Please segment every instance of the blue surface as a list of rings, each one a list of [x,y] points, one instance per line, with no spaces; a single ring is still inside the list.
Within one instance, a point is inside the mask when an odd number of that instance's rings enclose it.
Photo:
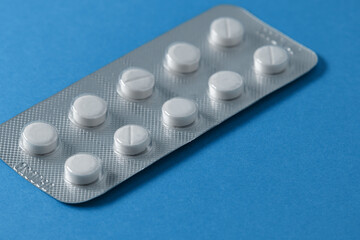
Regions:
[[[136,239],[360,239],[360,63],[359,39],[360,1],[284,1],[227,1],[245,8],[263,20],[316,52],[319,56],[318,66],[311,72],[294,83],[280,90],[142,172],[103,196],[85,204],[72,206],[60,203],[34,187],[0,161],[0,238],[51,239],[59,238],[94,239],[109,238]],[[154,1],[7,1],[1,0],[0,5],[0,123],[5,121],[59,91],[74,82],[189,19],[223,2],[219,1]]]

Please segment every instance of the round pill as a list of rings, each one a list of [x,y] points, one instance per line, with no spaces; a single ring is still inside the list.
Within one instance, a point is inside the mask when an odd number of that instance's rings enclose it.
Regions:
[[[196,47],[188,43],[181,42],[177,42],[170,45],[167,51],[166,56],[166,64],[168,68],[176,72],[183,73],[189,73],[193,72],[197,70],[199,66],[200,59],[201,53],[200,55],[200,50]]]
[[[96,156],[89,154],[84,153],[80,153],[72,156],[67,159],[65,163],[64,170],[64,178],[69,182],[73,184],[82,185],[89,184],[95,182],[99,178],[101,171],[101,161]]]
[[[129,155],[136,155],[141,153],[145,151],[149,145],[151,141],[149,132],[144,127],[137,125],[125,125],[117,130],[114,135],[114,150],[120,154]]]
[[[191,124],[196,120],[198,113],[197,105],[191,100],[183,98],[177,97],[169,100],[164,103],[162,107],[162,118],[165,124],[174,127],[184,127]]]
[[[105,121],[106,117],[107,109],[107,103],[101,98],[97,96],[93,95],[83,95],[76,98],[71,107],[71,116],[73,121],[77,124],[83,127],[93,127],[97,126],[101,124]]]
[[[285,70],[288,64],[288,55],[284,49],[280,47],[271,45],[267,45],[259,48],[255,51],[254,56],[254,64],[255,70],[256,70],[262,73],[269,74],[276,74],[281,72]]]
[[[39,122],[34,122],[26,126],[23,130],[21,137],[21,147],[27,152],[31,154],[36,154],[40,155],[49,153],[53,151],[57,148],[59,142],[58,135],[57,131],[55,127],[47,123],[37,121]]]
[[[232,18],[225,17],[221,17],[213,21],[210,27],[210,35],[209,39],[211,43],[225,47],[232,47],[237,45],[242,41],[244,34],[244,28],[242,24],[237,20]]]
[[[124,71],[121,76],[119,83],[121,93],[129,98],[138,100],[147,98],[151,96],[152,94],[155,82],[154,75],[146,70],[138,68],[132,68]]]
[[[211,97],[223,100],[228,100],[233,99],[238,97],[243,93],[244,89],[244,82],[242,76],[235,72],[229,71],[221,71],[212,75],[209,79],[208,85],[209,87],[209,93]]]

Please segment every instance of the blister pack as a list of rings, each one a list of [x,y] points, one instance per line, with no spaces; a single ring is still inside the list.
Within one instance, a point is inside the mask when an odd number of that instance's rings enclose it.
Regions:
[[[80,203],[99,196],[171,152],[193,140],[205,132],[272,92],[291,82],[307,72],[317,64],[317,57],[315,53],[259,20],[242,8],[226,5],[221,5],[210,10],[170,31],[84,78],[51,97],[23,112],[0,126],[0,158],[20,175],[37,187],[58,200],[67,203]]]

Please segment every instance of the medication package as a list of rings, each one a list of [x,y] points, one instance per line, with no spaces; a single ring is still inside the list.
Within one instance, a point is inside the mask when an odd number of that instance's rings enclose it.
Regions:
[[[58,93],[23,112],[0,126],[0,158],[15,171],[38,188],[60,201],[68,203],[80,203],[99,196],[168,154],[193,140],[210,129],[274,91],[300,77],[316,65],[317,57],[315,53],[264,23],[243,9],[235,6],[220,5],[179,26],[82,79]]]

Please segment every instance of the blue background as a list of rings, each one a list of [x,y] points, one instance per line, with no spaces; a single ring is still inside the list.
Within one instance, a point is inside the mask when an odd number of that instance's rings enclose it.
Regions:
[[[319,62],[315,69],[297,81],[271,95],[212,130],[190,144],[173,153],[101,197],[81,205],[68,205],[60,203],[34,187],[0,161],[0,238],[54,238],[99,239],[103,238],[146,239],[360,239],[360,84],[359,45],[360,1],[316,1],[312,0],[292,1],[285,0],[259,1],[227,1],[245,8],[261,19],[313,50],[319,55]],[[204,0],[162,1],[158,0],[112,1],[2,1],[0,7],[0,123],[5,121],[123,55],[210,8],[225,2]]]

